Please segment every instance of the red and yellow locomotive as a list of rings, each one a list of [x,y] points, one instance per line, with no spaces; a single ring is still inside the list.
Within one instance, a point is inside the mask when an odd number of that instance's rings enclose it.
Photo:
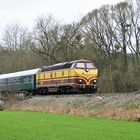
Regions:
[[[41,94],[45,94],[50,91],[57,91],[61,93],[76,91],[84,92],[88,93],[91,92],[96,92],[97,90],[97,81],[98,71],[97,69],[91,61],[85,60],[76,60],[71,62],[59,63],[54,65],[41,68],[39,72],[36,75],[36,85],[37,91]]]

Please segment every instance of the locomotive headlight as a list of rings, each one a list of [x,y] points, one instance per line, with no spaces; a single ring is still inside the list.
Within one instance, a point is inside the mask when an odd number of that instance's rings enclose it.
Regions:
[[[80,78],[79,82],[81,83],[82,81]]]
[[[94,83],[98,82],[96,81],[98,80],[94,80]]]

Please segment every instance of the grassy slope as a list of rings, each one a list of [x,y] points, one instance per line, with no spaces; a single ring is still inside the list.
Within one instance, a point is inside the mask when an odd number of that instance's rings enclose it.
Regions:
[[[123,121],[109,120],[98,119],[85,117],[81,117],[64,115],[51,114],[47,113],[27,112],[7,111],[3,111],[1,112],[0,113],[0,140],[59,140],[57,139],[64,140],[139,140],[140,138],[140,123]]]

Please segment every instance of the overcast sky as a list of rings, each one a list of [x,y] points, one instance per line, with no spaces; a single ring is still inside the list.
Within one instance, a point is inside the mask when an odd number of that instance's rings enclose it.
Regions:
[[[35,21],[36,18],[40,15],[52,15],[57,19],[64,22],[65,23],[70,23],[73,21],[77,21],[86,14],[96,8],[98,8],[106,4],[116,4],[117,2],[124,1],[122,0],[0,0],[0,33],[7,25],[11,24],[16,23],[16,22],[28,27],[29,28],[30,28],[34,25]]]

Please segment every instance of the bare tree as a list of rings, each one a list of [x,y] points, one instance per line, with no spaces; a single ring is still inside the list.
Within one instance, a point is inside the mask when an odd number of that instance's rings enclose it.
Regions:
[[[74,56],[80,45],[81,41],[81,35],[78,31],[80,27],[78,24],[66,25],[61,25],[56,22],[52,16],[48,16],[50,17],[40,17],[37,19],[37,23],[33,33],[33,45],[31,45],[31,49],[35,52],[42,56],[45,62],[46,60],[47,64],[51,64],[59,62],[66,61],[70,59]]]
[[[76,57],[78,54],[81,48],[82,44],[82,35],[80,31],[80,25],[78,24],[73,23],[73,24],[66,25],[62,26],[62,32],[63,32],[61,37],[60,46],[60,50],[63,56],[63,59],[66,61],[76,59]]]
[[[39,54],[43,57],[44,61],[45,61],[49,64],[52,64],[60,61],[57,58],[55,53],[56,53],[59,46],[60,39],[62,35],[61,34],[61,29],[60,25],[56,22],[52,16],[48,16],[50,17],[38,17],[37,21],[36,26],[32,35],[33,39],[33,45],[31,45],[31,49],[35,52]]]
[[[6,56],[5,63],[6,63],[8,68],[7,68],[9,72],[21,70],[26,69],[26,64],[28,52],[28,50],[30,42],[28,31],[26,28],[24,28],[17,24],[15,24],[13,25],[7,26],[7,27],[4,32],[3,35],[2,39],[1,44],[6,53],[5,58]]]
[[[136,0],[135,3],[136,1],[136,6],[132,1],[130,2],[131,6],[130,21],[130,27],[129,25],[130,32],[128,33],[129,39],[129,49],[130,49],[133,60],[133,65],[136,72],[138,72],[140,69],[140,39],[139,41],[140,35],[140,2]]]
[[[102,8],[93,10],[93,11],[83,18],[81,22],[82,26],[83,33],[85,34],[85,43],[90,45],[93,46],[95,52],[98,59],[97,60],[99,64],[100,65],[98,65],[101,73],[103,71],[106,75],[108,86],[108,90],[111,91],[111,85],[114,83],[115,88],[119,88],[116,86],[118,80],[123,85],[120,89],[121,90],[126,90],[127,89],[127,85],[130,83],[126,79],[129,79],[128,72],[128,66],[132,64],[128,60],[132,59],[136,64],[136,59],[139,61],[138,51],[139,49],[139,28],[138,23],[139,14],[137,14],[137,19],[135,15],[133,14],[137,12],[132,12],[132,5],[126,2],[122,2],[114,6],[103,6]],[[131,55],[134,56],[134,52],[137,59],[133,58],[129,56],[130,51],[128,50],[131,50]],[[132,26],[132,21],[133,17],[135,20],[135,25]],[[119,77],[122,77],[121,80],[119,80]],[[139,63],[137,62],[136,66]]]

